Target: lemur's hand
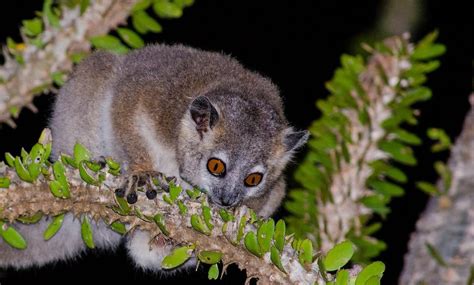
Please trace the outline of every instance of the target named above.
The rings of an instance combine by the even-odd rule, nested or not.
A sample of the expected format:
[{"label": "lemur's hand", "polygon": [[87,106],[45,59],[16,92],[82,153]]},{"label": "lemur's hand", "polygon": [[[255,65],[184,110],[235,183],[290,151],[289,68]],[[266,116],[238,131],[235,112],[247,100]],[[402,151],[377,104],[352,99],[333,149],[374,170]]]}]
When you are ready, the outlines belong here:
[{"label": "lemur's hand", "polygon": [[166,177],[163,173],[154,171],[138,171],[132,173],[128,175],[121,187],[117,188],[115,192],[118,197],[126,197],[126,199],[129,204],[133,204],[137,202],[139,192],[144,192],[146,197],[151,200],[156,198],[158,191],[169,191],[169,183],[176,183],[176,177]]}]

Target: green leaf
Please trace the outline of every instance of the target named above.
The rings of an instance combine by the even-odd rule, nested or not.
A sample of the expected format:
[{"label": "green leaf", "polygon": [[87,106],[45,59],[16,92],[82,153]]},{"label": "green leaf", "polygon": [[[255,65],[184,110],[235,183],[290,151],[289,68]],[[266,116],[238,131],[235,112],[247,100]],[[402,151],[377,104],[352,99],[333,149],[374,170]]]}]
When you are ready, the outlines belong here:
[{"label": "green leaf", "polygon": [[422,46],[418,46],[414,51],[411,56],[412,61],[413,60],[425,60],[430,59],[434,57],[437,57],[445,53],[446,49],[445,45],[439,44],[432,44],[430,45]]},{"label": "green leaf", "polygon": [[277,223],[276,226],[274,237],[274,244],[276,248],[280,251],[283,251],[285,242],[286,230],[286,226],[285,221],[280,219]]},{"label": "green leaf", "polygon": [[125,224],[122,223],[118,221],[114,221],[110,226],[112,230],[122,235],[125,235],[127,231]]},{"label": "green leaf", "polygon": [[270,252],[270,258],[273,264],[281,271],[285,273],[286,273],[281,261],[281,254],[279,250],[274,246],[272,246]]},{"label": "green leaf", "polygon": [[156,224],[157,224],[160,229],[161,232],[166,236],[170,235],[169,234],[168,230],[166,228],[165,224],[165,220],[162,214],[156,214],[153,219]]},{"label": "green leaf", "polygon": [[92,227],[87,216],[84,216],[82,220],[81,227],[81,235],[84,242],[87,247],[92,249],[95,248],[93,237]]},{"label": "green leaf", "polygon": [[335,246],[330,250],[328,252],[324,258],[323,261],[324,266],[327,271],[332,271],[337,270],[347,264],[352,257],[354,253],[354,246],[352,242],[348,241],[345,241],[340,243]]},{"label": "green leaf", "polygon": [[74,159],[76,164],[78,165],[81,161],[86,160],[90,160],[91,156],[89,150],[81,144],[80,143],[76,143],[74,146]]},{"label": "green leaf", "polygon": [[191,224],[193,228],[193,229],[206,235],[210,235],[211,233],[211,232],[208,228],[205,223],[199,215],[195,214],[194,213],[191,217]]},{"label": "green leaf", "polygon": [[438,152],[446,150],[450,148],[452,144],[450,139],[448,135],[446,134],[444,130],[435,128],[429,128],[427,132],[428,137],[433,140],[437,141],[437,143],[432,146],[431,151],[434,152]]},{"label": "green leaf", "polygon": [[404,93],[403,92],[403,96],[398,105],[401,106],[407,107],[411,106],[411,105],[421,101],[425,101],[431,98],[432,94],[431,90],[429,88],[423,87],[417,87],[411,89]]},{"label": "green leaf", "polygon": [[168,256],[164,257],[163,261],[162,262],[162,268],[166,269],[170,269],[175,268],[183,264],[191,257],[195,247],[194,245],[189,245],[191,246],[185,246],[174,249]]},{"label": "green leaf", "polygon": [[404,190],[400,187],[392,183],[384,181],[377,180],[373,180],[368,182],[368,186],[372,188],[375,191],[381,194],[388,196],[401,196],[404,194]]},{"label": "green leaf", "polygon": [[179,201],[178,199],[177,204],[179,208],[179,211],[181,215],[185,215],[186,214],[188,210],[184,203],[180,200]]},{"label": "green leaf", "polygon": [[220,262],[221,259],[223,254],[219,251],[200,251],[197,256],[200,261],[206,264],[215,264],[219,262]]},{"label": "green leaf", "polygon": [[133,7],[131,11],[134,12],[140,11],[142,10],[146,10],[151,5],[152,1],[153,0],[140,0],[140,1],[136,3]]},{"label": "green leaf", "polygon": [[439,265],[444,267],[448,266],[448,265],[436,248],[429,243],[425,241],[425,245],[430,255],[438,264]]},{"label": "green leaf", "polygon": [[433,184],[425,181],[420,181],[416,183],[416,187],[426,193],[433,196],[441,194],[438,188]]},{"label": "green leaf", "polygon": [[100,181],[97,179],[91,174],[86,166],[86,162],[88,161],[81,161],[79,164],[79,171],[81,179],[87,183],[88,184],[96,186],[100,184]]},{"label": "green leaf", "polygon": [[159,0],[154,2],[153,9],[158,16],[162,18],[178,18],[182,16],[182,11],[180,7],[174,3],[166,0]]},{"label": "green leaf", "polygon": [[335,285],[347,285],[349,284],[350,274],[349,276],[349,271],[345,270],[341,270],[337,272]]},{"label": "green leaf", "polygon": [[299,256],[298,254],[299,262],[303,265],[304,265],[312,263],[313,249],[312,242],[308,239],[306,239],[302,241],[299,247]]},{"label": "green leaf", "polygon": [[176,201],[176,200],[179,196],[182,190],[183,189],[179,186],[174,185],[174,183],[170,183],[169,188],[169,192],[170,198],[172,202]]},{"label": "green leaf", "polygon": [[394,160],[407,165],[415,165],[417,162],[413,155],[413,150],[410,148],[398,142],[394,141],[382,141],[380,142],[379,143],[379,148],[389,154]]},{"label": "green leaf", "polygon": [[381,195],[374,195],[370,196],[367,196],[360,199],[360,202],[367,207],[371,209],[375,212],[379,214],[383,217],[390,212],[390,210],[386,205],[388,201],[388,197],[385,197]]},{"label": "green leaf", "polygon": [[212,221],[212,217],[211,210],[208,206],[202,205],[202,215],[204,219],[204,221],[208,229],[212,231],[212,230],[214,227],[214,226],[211,221]]},{"label": "green leaf", "polygon": [[35,19],[27,20],[23,20],[22,22],[25,34],[28,36],[33,37],[41,33],[43,29],[43,24],[41,20],[37,18],[33,18]]},{"label": "green leaf", "polygon": [[122,43],[119,39],[111,35],[103,35],[101,36],[97,36],[93,37],[90,39],[91,43],[95,48],[100,49],[108,50],[114,52],[118,54],[122,54],[127,53],[129,49],[125,46]]},{"label": "green leaf", "polygon": [[50,239],[59,231],[62,226],[65,214],[61,214],[56,216],[55,216],[52,221],[48,226],[44,232],[43,235],[44,240],[46,240],[46,241]]},{"label": "green leaf", "polygon": [[8,165],[13,168],[15,167],[15,158],[8,152],[5,153],[5,158]]},{"label": "green leaf", "polygon": [[420,145],[422,142],[420,138],[414,134],[402,129],[397,129],[399,130],[394,131],[395,136],[396,134],[397,139],[401,141],[402,142],[413,145]]},{"label": "green leaf", "polygon": [[10,179],[7,177],[0,177],[0,188],[9,188],[10,184]]},{"label": "green leaf", "polygon": [[66,173],[65,175],[66,170],[64,166],[60,160],[57,160],[53,165],[53,173],[56,180],[60,185],[61,187],[62,197],[67,198],[71,197],[70,196],[70,191],[69,184],[67,180]]},{"label": "green leaf", "polygon": [[258,243],[262,253],[266,253],[270,250],[271,242],[272,241],[274,232],[275,224],[273,219],[269,219],[269,220],[261,224],[257,232],[257,237]]},{"label": "green leaf", "polygon": [[10,226],[9,226],[3,222],[0,221],[0,234],[5,242],[11,246],[11,247],[22,250],[27,248],[27,243],[25,239],[23,237],[17,230]]},{"label": "green leaf", "polygon": [[135,29],[141,34],[145,34],[149,31],[156,33],[158,33],[162,32],[162,27],[156,20],[151,17],[144,11],[137,11],[132,14],[132,24]]},{"label": "green leaf", "polygon": [[219,275],[219,269],[217,264],[214,264],[210,266],[208,273],[208,279],[211,280],[217,280],[217,279]]},{"label": "green leaf", "polygon": [[118,27],[117,32],[122,40],[128,45],[133,48],[140,48],[144,46],[144,42],[138,34],[131,30],[126,28],[119,28]]},{"label": "green leaf", "polygon": [[24,224],[34,224],[38,222],[43,216],[43,213],[41,212],[39,212],[31,216],[21,216],[18,218],[16,220]]},{"label": "green leaf", "polygon": [[54,71],[51,75],[51,77],[53,81],[56,85],[61,86],[65,83],[64,76],[65,78],[65,74],[63,72],[59,71],[55,72]]},{"label": "green leaf", "polygon": [[236,242],[239,243],[243,237],[244,231],[245,230],[245,226],[249,218],[249,217],[245,215],[243,216],[242,216],[239,222],[239,226],[236,238]]},{"label": "green leaf", "polygon": [[380,278],[382,277],[385,270],[385,264],[379,261],[377,261],[370,264],[366,267],[359,273],[355,282],[355,285],[365,285],[367,281],[371,278],[375,276]]},{"label": "green leaf", "polygon": [[14,160],[15,168],[17,174],[21,180],[28,182],[33,182],[33,179],[30,174],[28,170],[26,169],[21,160],[20,157],[16,157],[15,162]]},{"label": "green leaf", "polygon": [[43,6],[43,13],[46,17],[48,20],[49,24],[53,27],[58,28],[60,25],[59,17],[53,12],[52,8],[53,0],[45,0]]},{"label": "green leaf", "polygon": [[219,212],[220,217],[221,217],[224,222],[234,221],[235,219],[235,217],[227,211],[224,209],[220,209]]},{"label": "green leaf", "polygon": [[245,236],[244,240],[244,244],[247,250],[251,253],[258,257],[262,257],[263,253],[262,253],[259,245],[257,239],[257,237],[254,232],[248,232]]},{"label": "green leaf", "polygon": [[365,285],[380,285],[381,277],[377,276],[372,276],[372,277],[368,279],[365,283]]}]

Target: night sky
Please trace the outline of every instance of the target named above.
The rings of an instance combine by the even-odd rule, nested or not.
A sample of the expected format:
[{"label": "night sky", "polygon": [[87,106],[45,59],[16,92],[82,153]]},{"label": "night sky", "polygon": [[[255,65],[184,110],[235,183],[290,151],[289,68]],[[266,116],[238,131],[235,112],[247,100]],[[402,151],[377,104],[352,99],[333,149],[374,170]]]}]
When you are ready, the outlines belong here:
[{"label": "night sky", "polygon": [[[328,95],[323,83],[331,79],[334,69],[338,67],[340,54],[350,52],[354,38],[372,29],[379,11],[381,1],[219,1],[196,0],[194,6],[185,10],[183,17],[177,20],[161,21],[164,29],[163,33],[146,37],[147,42],[181,43],[207,50],[220,51],[230,54],[239,60],[247,67],[268,76],[280,87],[288,119],[297,129],[307,128],[313,120],[320,116],[313,102]],[[421,112],[419,125],[410,129],[424,138],[424,130],[429,127],[444,128],[453,140],[460,132],[463,120],[469,106],[467,99],[472,87],[472,23],[472,9],[439,0],[426,1],[425,11],[418,29],[412,34],[415,40],[437,28],[440,34],[439,41],[447,46],[447,52],[441,59],[441,68],[430,75],[427,84],[433,91],[432,101],[418,105]],[[178,281],[192,280],[200,284],[207,282],[207,271],[203,270],[160,281],[160,276],[135,270],[122,247],[117,253],[90,252],[73,261],[63,262],[38,269],[16,271],[12,270],[0,271],[0,284],[22,284],[32,282],[54,284],[70,279],[80,282],[92,282],[95,276],[103,276],[111,284],[119,284],[127,280],[144,284],[173,284]],[[395,284],[403,263],[403,258],[410,233],[428,198],[410,183],[406,187],[406,196],[392,200],[392,212],[384,222],[384,226],[376,235],[388,244],[388,249],[378,258],[386,263],[387,269],[382,284]],[[54,96],[50,94],[35,98],[35,104],[41,112],[34,114],[25,109],[18,120],[16,129],[0,125],[0,157],[7,151],[17,155],[22,145],[28,150],[36,141],[42,129],[46,127]],[[34,10],[41,10],[42,1],[5,1],[0,8],[0,41],[4,43],[8,35],[19,41],[18,30],[21,20],[34,17]],[[420,165],[405,169],[411,181],[426,180],[434,182],[436,178],[432,165],[435,160],[446,160],[447,154],[431,155],[428,143],[414,149]],[[242,284],[246,277],[235,268],[231,268],[221,284]],[[287,172],[291,184],[292,165]],[[297,158],[304,156],[304,150]],[[280,210],[279,217],[285,213]]]}]

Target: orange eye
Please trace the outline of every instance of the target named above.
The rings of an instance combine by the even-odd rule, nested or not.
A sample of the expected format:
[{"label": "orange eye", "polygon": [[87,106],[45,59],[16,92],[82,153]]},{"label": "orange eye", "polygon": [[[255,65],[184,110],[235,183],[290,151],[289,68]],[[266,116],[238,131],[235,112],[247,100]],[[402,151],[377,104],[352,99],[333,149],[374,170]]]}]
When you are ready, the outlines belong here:
[{"label": "orange eye", "polygon": [[257,173],[253,173],[247,176],[244,181],[245,186],[249,187],[253,187],[259,185],[261,181],[263,176],[261,173],[255,172]]},{"label": "orange eye", "polygon": [[212,175],[220,177],[225,175],[226,168],[225,163],[221,160],[216,158],[212,158],[208,160],[207,167],[208,170]]}]

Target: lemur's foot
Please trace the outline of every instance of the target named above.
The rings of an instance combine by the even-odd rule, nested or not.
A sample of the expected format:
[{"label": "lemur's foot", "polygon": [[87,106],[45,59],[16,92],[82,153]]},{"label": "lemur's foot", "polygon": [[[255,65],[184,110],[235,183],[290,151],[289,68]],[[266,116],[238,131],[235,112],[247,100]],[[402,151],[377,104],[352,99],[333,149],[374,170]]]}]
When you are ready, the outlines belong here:
[{"label": "lemur's foot", "polygon": [[115,190],[115,194],[119,197],[125,197],[129,204],[133,204],[137,202],[138,198],[137,191],[145,192],[146,197],[151,200],[156,198],[158,191],[169,191],[169,183],[176,183],[176,177],[166,177],[163,173],[154,171],[141,171],[139,172],[135,172],[129,175],[121,187]]}]

